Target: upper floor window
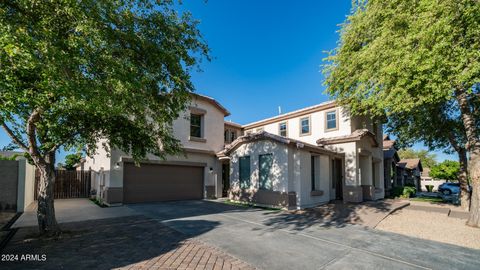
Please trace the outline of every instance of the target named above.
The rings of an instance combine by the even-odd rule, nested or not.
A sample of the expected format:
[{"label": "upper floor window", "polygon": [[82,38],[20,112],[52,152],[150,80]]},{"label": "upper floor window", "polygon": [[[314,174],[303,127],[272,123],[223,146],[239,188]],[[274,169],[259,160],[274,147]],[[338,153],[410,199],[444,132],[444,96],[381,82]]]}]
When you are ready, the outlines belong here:
[{"label": "upper floor window", "polygon": [[338,121],[337,110],[333,110],[335,111],[329,111],[325,113],[325,122],[326,128],[324,128],[328,131],[329,130],[334,130],[338,129]]},{"label": "upper floor window", "polygon": [[202,138],[202,117],[204,116],[197,114],[193,114],[193,112],[190,116],[190,136],[193,137]]},{"label": "upper floor window", "polygon": [[287,125],[287,122],[283,122],[279,124],[279,135],[281,136],[286,137],[288,136],[287,127],[288,129]]},{"label": "upper floor window", "polygon": [[227,129],[226,129],[224,133],[224,139],[226,143],[230,143],[234,141],[237,137],[237,132],[235,130]]},{"label": "upper floor window", "polygon": [[310,134],[310,117],[305,117],[300,119],[300,135],[306,135]]}]

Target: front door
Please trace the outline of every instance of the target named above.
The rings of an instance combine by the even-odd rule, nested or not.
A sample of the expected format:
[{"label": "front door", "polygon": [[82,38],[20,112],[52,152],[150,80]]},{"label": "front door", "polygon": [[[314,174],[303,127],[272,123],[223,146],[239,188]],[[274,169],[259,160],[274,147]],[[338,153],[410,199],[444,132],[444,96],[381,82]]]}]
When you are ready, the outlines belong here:
[{"label": "front door", "polygon": [[230,168],[230,164],[229,163],[226,163],[222,164],[222,197],[226,197],[228,196],[228,192],[230,188]]},{"label": "front door", "polygon": [[343,198],[343,185],[342,160],[340,159],[334,159],[333,162],[333,175],[335,183],[335,199],[340,200],[344,199]]}]

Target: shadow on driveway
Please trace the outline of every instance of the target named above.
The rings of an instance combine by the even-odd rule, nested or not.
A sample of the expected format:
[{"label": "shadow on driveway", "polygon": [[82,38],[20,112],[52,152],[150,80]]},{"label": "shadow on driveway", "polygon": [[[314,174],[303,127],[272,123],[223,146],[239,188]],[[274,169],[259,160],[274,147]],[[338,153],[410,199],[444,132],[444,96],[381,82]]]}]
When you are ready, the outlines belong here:
[{"label": "shadow on driveway", "polygon": [[[59,239],[43,239],[36,236],[37,231],[36,227],[21,228],[3,252],[5,254],[32,254],[40,257],[31,259],[40,261],[26,261],[20,262],[21,256],[14,262],[0,262],[0,268],[7,269],[99,269],[128,268],[133,264],[144,263],[151,266],[155,266],[154,262],[161,261],[162,255],[172,253],[186,245],[191,246],[191,240],[187,240],[187,236],[164,225],[152,219],[142,216],[122,217],[61,224],[63,233]],[[196,232],[204,233],[213,229],[218,226],[218,222],[203,220],[189,220],[189,225],[202,229]],[[206,249],[213,254],[219,252],[199,243],[201,249]],[[46,261],[42,260],[42,255],[46,255]]]},{"label": "shadow on driveway", "polygon": [[[288,228],[300,231],[315,226],[319,226],[323,228],[342,228],[348,225],[356,224],[365,226],[373,229],[377,224],[392,212],[409,205],[407,201],[391,200],[376,201],[360,203],[345,203],[338,201],[312,208],[301,210],[288,211],[273,215],[264,221],[264,224],[270,226],[275,229],[279,229]],[[265,213],[266,217],[272,213]]]}]

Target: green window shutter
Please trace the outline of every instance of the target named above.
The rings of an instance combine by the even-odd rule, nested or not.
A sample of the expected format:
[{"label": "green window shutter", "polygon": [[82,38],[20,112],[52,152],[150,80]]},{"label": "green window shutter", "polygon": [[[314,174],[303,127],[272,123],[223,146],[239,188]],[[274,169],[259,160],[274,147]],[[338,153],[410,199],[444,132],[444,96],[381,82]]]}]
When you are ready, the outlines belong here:
[{"label": "green window shutter", "polygon": [[250,187],[250,172],[251,174],[250,165],[250,156],[239,157],[239,174],[240,188],[244,189]]},{"label": "green window shutter", "polygon": [[270,177],[270,174],[273,163],[273,155],[271,154],[266,154],[262,155],[259,155],[259,169],[260,167],[259,174],[260,181],[259,184],[259,188],[262,189],[272,190],[273,189],[273,185],[272,181]]}]

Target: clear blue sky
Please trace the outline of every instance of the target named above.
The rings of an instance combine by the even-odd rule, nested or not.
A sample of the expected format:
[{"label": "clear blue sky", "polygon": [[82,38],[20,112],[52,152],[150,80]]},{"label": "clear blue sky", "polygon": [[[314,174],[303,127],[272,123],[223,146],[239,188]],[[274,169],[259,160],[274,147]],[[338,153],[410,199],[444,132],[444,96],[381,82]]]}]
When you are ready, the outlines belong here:
[{"label": "clear blue sky", "polygon": [[[207,2],[200,0],[188,0],[183,3],[181,9],[190,10],[195,18],[201,21],[199,27],[212,51],[213,60],[202,64],[203,72],[192,74],[192,79],[199,93],[213,97],[229,109],[232,115],[226,119],[243,124],[278,114],[278,105],[285,112],[316,104],[329,99],[323,92],[321,68],[322,59],[326,56],[325,52],[334,48],[338,38],[338,24],[342,23],[349,12],[351,4],[350,0],[333,1],[321,0],[290,1],[284,0],[211,0]],[[0,135],[0,146],[7,144],[9,141],[3,131]],[[439,161],[457,158],[437,152]],[[60,153],[57,161],[62,161],[65,153]],[[423,148],[420,144],[413,148]]]}]

